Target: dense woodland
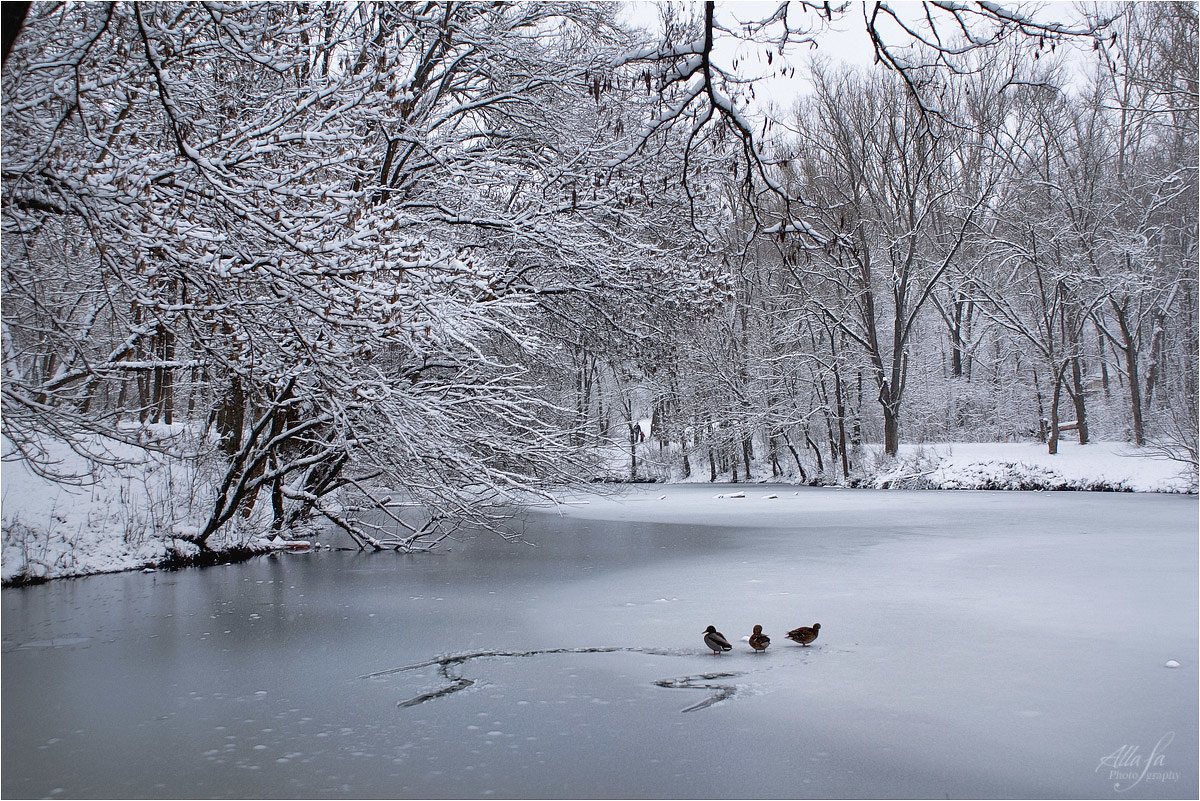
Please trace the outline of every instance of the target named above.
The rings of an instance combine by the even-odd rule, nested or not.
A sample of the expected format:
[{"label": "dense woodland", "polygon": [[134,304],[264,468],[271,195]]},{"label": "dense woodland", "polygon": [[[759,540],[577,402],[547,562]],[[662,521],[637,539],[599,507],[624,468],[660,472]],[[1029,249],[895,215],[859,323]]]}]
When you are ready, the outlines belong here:
[{"label": "dense woodland", "polygon": [[[676,476],[845,482],[873,444],[893,456],[904,443],[1041,439],[1053,453],[1061,437],[1125,441],[1197,464],[1197,6],[1192,3],[1106,4],[1073,21],[1026,17],[1016,5],[927,3],[909,20],[878,4],[783,3],[772,16],[738,23],[720,3],[663,5],[649,28],[635,27],[619,5],[580,3],[43,3],[31,4],[3,63],[3,430],[6,453],[68,482],[48,455],[63,441],[101,466],[138,447],[183,465],[200,515],[195,544],[230,526],[290,527],[323,516],[368,544],[381,542],[346,510],[388,504],[397,493],[445,518],[477,517],[499,502],[612,474],[643,477],[647,453]],[[867,28],[876,66],[854,69],[822,56],[823,32],[838,22]],[[417,526],[398,545],[417,548],[433,530]],[[765,86],[805,87],[763,101]]]}]

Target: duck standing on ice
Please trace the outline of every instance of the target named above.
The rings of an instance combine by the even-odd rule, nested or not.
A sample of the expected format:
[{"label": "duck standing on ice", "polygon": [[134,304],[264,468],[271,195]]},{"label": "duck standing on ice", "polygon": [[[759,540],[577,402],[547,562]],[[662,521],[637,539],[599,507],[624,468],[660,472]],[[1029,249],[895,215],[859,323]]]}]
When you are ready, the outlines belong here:
[{"label": "duck standing on ice", "polygon": [[770,643],[770,637],[762,632],[762,625],[754,625],[753,632],[748,641],[752,649],[757,652],[764,652]]},{"label": "duck standing on ice", "polygon": [[723,634],[717,631],[713,625],[709,625],[704,633],[704,642],[715,654],[719,654],[724,651],[731,651],[732,647]]},{"label": "duck standing on ice", "polygon": [[786,637],[806,647],[810,643],[814,641],[818,636],[821,625],[815,622],[812,627],[800,627],[788,632]]}]

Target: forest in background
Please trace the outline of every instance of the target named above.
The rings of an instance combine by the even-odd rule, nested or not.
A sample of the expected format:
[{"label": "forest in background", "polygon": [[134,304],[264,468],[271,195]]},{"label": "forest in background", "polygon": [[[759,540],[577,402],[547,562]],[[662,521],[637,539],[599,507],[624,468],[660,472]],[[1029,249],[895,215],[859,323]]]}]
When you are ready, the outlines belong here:
[{"label": "forest in background", "polygon": [[[1194,3],[1104,4],[1073,24],[1027,16],[1015,5],[924,3],[924,19],[901,18],[883,4],[782,3],[773,15],[734,25],[720,4],[662,5],[656,30],[634,28],[615,5],[568,3],[207,3],[31,4],[3,67],[3,431],[6,455],[67,483],[140,456],[175,464],[195,526],[180,535],[203,549],[219,531],[287,531],[312,518],[332,521],[365,545],[416,548],[437,540],[440,520],[478,519],[515,498],[590,481],[625,454],[620,476],[636,479],[647,435],[685,476],[845,482],[869,442],[894,456],[902,442],[1044,440],[1052,453],[1063,436],[1128,442],[1197,465],[1197,9]],[[867,27],[878,64],[867,70],[804,55],[839,20]],[[431,512],[400,539],[384,539],[356,513],[370,507],[393,517],[396,495]],[[755,87],[781,73],[808,75],[808,91],[761,109]],[[83,471],[52,459],[64,442],[87,459]]]}]

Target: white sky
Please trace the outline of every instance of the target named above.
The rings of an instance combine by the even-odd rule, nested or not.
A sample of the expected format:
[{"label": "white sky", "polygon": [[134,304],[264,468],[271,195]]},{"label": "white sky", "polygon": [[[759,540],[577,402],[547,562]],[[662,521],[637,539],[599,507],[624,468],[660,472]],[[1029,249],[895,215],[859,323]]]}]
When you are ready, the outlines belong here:
[{"label": "white sky", "polygon": [[[846,12],[829,23],[810,12],[800,13],[797,4],[791,4],[789,21],[793,27],[802,25],[814,29],[816,47],[806,44],[789,46],[781,58],[776,48],[769,65],[766,58],[767,44],[739,41],[728,35],[718,38],[714,51],[714,59],[725,69],[731,71],[736,60],[738,74],[755,80],[753,97],[743,96],[740,104],[753,116],[760,116],[766,103],[774,104],[781,111],[787,111],[797,97],[805,94],[809,85],[804,78],[809,60],[814,56],[869,69],[874,63],[874,51],[865,30],[866,2],[853,2]],[[779,0],[724,0],[716,5],[717,22],[735,31],[739,22],[762,19],[771,15],[781,5]],[[1079,24],[1080,15],[1074,3],[1061,1],[1042,3],[1004,3],[1007,8],[1019,8],[1029,16],[1044,21],[1053,20]],[[665,3],[641,0],[622,4],[628,19],[640,27],[657,31],[660,26],[660,9]],[[902,47],[909,39],[906,33],[897,29],[894,34],[883,28],[890,44]],[[915,21],[920,19],[920,3],[900,0],[889,4],[896,9],[912,8]],[[699,2],[682,2],[674,4],[698,15],[703,15],[703,4]],[[794,67],[794,77],[780,77],[780,71]],[[1091,50],[1089,42],[1082,42],[1080,53]],[[1060,47],[1057,52],[1060,56],[1076,48]],[[1081,67],[1086,68],[1086,59],[1078,59]]]}]

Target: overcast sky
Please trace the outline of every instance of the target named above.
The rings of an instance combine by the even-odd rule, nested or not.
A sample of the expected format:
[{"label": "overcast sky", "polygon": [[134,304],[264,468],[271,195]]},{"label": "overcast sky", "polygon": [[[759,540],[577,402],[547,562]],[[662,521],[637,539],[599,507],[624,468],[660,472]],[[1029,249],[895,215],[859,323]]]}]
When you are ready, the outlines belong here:
[{"label": "overcast sky", "polygon": [[[814,13],[801,10],[798,3],[790,4],[789,23],[793,28],[802,27],[813,31],[815,44],[790,45],[781,56],[775,48],[769,64],[766,55],[769,45],[741,41],[729,35],[719,37],[714,48],[714,60],[724,69],[755,80],[752,98],[747,91],[739,102],[752,116],[759,116],[770,105],[776,106],[776,112],[786,112],[809,87],[806,76],[809,59],[815,57],[866,68],[874,66],[874,52],[865,28],[865,2],[852,2],[846,13],[829,23]],[[730,30],[738,30],[742,22],[765,19],[780,6],[779,0],[741,2],[727,1],[716,3],[717,22]],[[1080,25],[1080,15],[1074,2],[1049,2],[1045,3],[1004,3],[1007,8],[1018,9],[1040,21],[1058,21],[1074,25]],[[661,31],[660,8],[666,3],[644,1],[623,3],[628,20],[651,31]],[[1073,52],[1077,70],[1088,70],[1093,60],[1080,55],[1091,53],[1090,41],[1081,41],[1078,48],[1057,48],[1056,58]],[[881,25],[881,32],[890,46],[904,47],[912,38],[898,28]],[[918,25],[922,17],[921,4],[916,2],[891,3],[897,10],[911,10]],[[703,15],[703,2],[675,3],[697,15]]]}]

